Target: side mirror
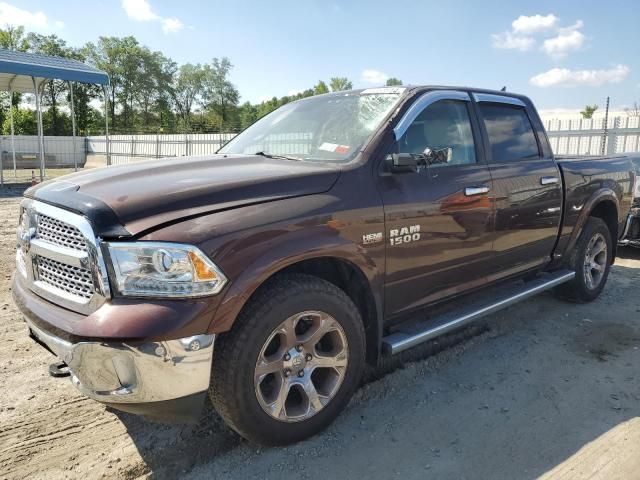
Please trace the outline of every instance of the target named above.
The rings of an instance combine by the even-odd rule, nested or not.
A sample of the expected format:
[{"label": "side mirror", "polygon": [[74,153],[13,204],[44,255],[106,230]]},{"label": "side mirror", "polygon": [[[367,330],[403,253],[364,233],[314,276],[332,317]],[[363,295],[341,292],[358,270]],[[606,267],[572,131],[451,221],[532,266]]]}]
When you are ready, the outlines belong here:
[{"label": "side mirror", "polygon": [[411,154],[407,153],[394,153],[386,156],[386,160],[392,172],[406,172],[413,171],[417,164],[418,163],[416,157]]}]

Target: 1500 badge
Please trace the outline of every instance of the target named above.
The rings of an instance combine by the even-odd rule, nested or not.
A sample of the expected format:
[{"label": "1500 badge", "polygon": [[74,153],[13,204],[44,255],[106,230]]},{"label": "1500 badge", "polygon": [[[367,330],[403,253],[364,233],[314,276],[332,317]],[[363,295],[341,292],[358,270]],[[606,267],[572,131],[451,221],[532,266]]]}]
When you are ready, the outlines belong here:
[{"label": "1500 badge", "polygon": [[420,225],[411,225],[411,226],[399,228],[400,229],[391,229],[389,233],[390,242],[391,246],[400,245],[400,244],[414,242],[420,240],[421,236],[420,229]]}]

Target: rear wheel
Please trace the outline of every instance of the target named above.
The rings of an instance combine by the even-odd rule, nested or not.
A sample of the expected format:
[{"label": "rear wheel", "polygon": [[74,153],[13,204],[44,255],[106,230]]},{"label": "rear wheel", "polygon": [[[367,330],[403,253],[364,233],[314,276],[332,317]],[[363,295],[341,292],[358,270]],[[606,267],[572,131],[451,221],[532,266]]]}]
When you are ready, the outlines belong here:
[{"label": "rear wheel", "polygon": [[607,225],[602,219],[595,217],[590,217],[587,221],[583,230],[569,259],[569,267],[577,273],[573,280],[558,287],[556,291],[561,298],[580,303],[589,302],[597,298],[603,289],[609,274],[612,258],[613,248],[611,234]]},{"label": "rear wheel", "polygon": [[283,445],[309,437],[329,425],[346,405],[360,382],[364,365],[365,351],[364,329],[358,310],[346,294],[334,285],[324,280],[309,275],[291,274],[278,277],[259,293],[241,313],[232,330],[219,338],[215,348],[210,395],[214,406],[228,424],[245,438],[265,445]]}]

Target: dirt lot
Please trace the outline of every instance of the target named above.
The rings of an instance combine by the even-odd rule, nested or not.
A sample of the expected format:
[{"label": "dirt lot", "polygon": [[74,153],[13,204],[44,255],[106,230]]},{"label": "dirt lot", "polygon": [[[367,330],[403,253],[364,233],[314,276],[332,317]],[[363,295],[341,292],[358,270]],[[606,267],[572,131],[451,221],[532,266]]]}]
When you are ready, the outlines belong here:
[{"label": "dirt lot", "polygon": [[591,305],[571,305],[546,294],[491,317],[484,325],[413,352],[369,374],[369,382],[359,390],[346,412],[322,435],[288,448],[260,449],[229,432],[211,410],[197,426],[167,426],[150,423],[133,416],[113,412],[79,395],[67,380],[50,378],[46,369],[53,357],[26,337],[25,326],[11,301],[10,287],[18,197],[0,196],[0,379],[0,478],[175,478],[317,478],[443,478],[504,479],[545,477],[557,479],[580,478],[632,479],[640,476],[640,251],[623,250],[602,297]]}]

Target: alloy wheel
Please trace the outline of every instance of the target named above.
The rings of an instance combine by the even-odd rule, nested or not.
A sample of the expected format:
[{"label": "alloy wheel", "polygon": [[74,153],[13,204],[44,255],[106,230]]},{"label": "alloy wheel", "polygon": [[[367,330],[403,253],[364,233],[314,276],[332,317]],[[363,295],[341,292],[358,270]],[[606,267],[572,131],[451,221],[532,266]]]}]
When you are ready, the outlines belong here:
[{"label": "alloy wheel", "polygon": [[590,240],[586,249],[584,261],[584,271],[585,283],[588,289],[593,290],[597,288],[601,282],[606,271],[607,261],[607,244],[604,236],[600,233],[596,233]]},{"label": "alloy wheel", "polygon": [[256,396],[263,410],[273,418],[286,422],[295,422],[305,420],[315,415],[325,407],[337,393],[344,379],[348,363],[348,346],[345,332],[337,320],[327,313],[319,311],[305,311],[292,316],[283,321],[270,335],[261,350],[256,363],[254,378]]}]

